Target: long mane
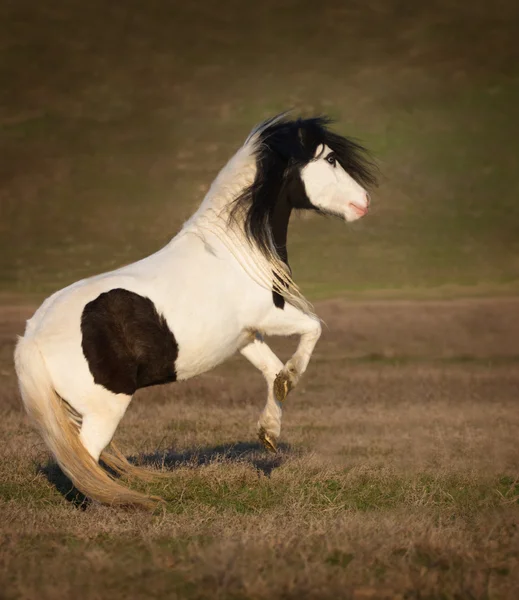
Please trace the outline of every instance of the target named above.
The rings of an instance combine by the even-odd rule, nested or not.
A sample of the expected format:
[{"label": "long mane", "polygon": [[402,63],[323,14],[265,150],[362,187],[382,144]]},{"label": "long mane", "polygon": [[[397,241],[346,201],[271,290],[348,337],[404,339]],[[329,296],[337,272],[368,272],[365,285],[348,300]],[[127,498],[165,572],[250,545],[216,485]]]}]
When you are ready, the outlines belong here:
[{"label": "long mane", "polygon": [[[239,221],[249,243],[257,248],[272,267],[274,275],[274,291],[306,312],[312,312],[312,306],[303,296],[292,278],[288,263],[286,247],[286,230],[284,240],[276,235],[276,226],[280,213],[288,219],[291,207],[319,210],[309,203],[299,174],[302,167],[313,159],[319,145],[324,144],[334,151],[340,164],[356,182],[368,188],[376,184],[376,169],[365,148],[355,141],[337,134],[327,129],[332,120],[326,117],[290,120],[283,114],[266,121],[253,130],[247,141],[254,144],[254,152],[256,160],[256,172],[253,182],[242,190],[234,200],[229,215],[230,226]],[[282,213],[288,211],[288,217]]]}]

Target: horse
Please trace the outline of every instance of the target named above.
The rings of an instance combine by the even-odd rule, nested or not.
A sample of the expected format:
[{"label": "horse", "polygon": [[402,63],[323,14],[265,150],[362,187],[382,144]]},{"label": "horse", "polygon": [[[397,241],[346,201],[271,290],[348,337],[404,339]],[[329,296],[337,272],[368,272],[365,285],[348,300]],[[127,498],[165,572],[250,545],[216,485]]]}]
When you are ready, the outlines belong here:
[{"label": "horse", "polygon": [[[366,215],[370,202],[369,190],[376,182],[375,167],[366,149],[356,141],[333,132],[327,117],[289,119],[284,113],[255,126],[244,143],[217,176],[198,209],[165,247],[136,263],[73,283],[46,299],[26,325],[24,336],[19,338],[15,350],[15,367],[24,407],[64,473],[85,496],[100,503],[152,508],[161,500],[123,486],[117,474],[151,477],[154,472],[131,465],[111,441],[137,389],[192,378],[213,368],[239,351],[263,374],[267,385],[267,401],[256,426],[259,439],[268,450],[276,451],[281,429],[282,404],[306,370],[321,332],[321,323],[295,282],[288,262],[287,232],[293,210],[313,211],[352,222]],[[269,335],[299,335],[297,349],[284,365],[264,340]]]}]

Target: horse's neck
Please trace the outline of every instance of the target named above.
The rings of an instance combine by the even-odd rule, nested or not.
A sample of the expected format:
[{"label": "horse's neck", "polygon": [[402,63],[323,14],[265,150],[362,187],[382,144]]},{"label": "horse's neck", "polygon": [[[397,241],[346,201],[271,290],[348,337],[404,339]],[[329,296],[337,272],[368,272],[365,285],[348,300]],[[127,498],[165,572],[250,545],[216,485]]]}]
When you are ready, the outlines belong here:
[{"label": "horse's neck", "polygon": [[255,282],[266,289],[272,290],[273,281],[279,282],[280,294],[291,304],[306,314],[313,314],[313,307],[303,296],[292,278],[288,264],[287,241],[288,226],[291,210],[287,198],[280,198],[270,222],[275,251],[262,252],[256,244],[251,244],[246,235],[244,218],[244,214],[231,215],[234,202],[244,190],[253,183],[257,172],[255,151],[256,143],[253,135],[246,143],[231,159],[216,177],[198,210],[185,224],[180,235],[193,233],[206,242],[214,243],[231,257],[235,259]]},{"label": "horse's neck", "polygon": [[245,252],[250,249],[245,235],[242,215],[237,215],[231,219],[231,213],[235,199],[249,186],[253,183],[256,173],[256,162],[253,145],[249,143],[238,150],[216,177],[197,211],[193,215],[184,226],[184,231],[190,231],[204,235],[213,234],[227,246],[232,246],[235,252]]},{"label": "horse's neck", "polygon": [[248,240],[245,231],[245,215],[239,212],[231,217],[231,212],[236,198],[249,186],[253,183],[256,175],[256,158],[252,144],[246,144],[227,164],[217,176],[198,210],[184,226],[183,233],[194,233],[210,244],[214,244],[235,259],[255,282],[267,289],[272,289],[274,279],[282,283],[283,295],[290,302],[311,315],[311,306],[304,298],[291,278],[288,264],[287,241],[288,226],[291,210],[287,198],[280,198],[272,215],[270,225],[275,251],[262,252],[257,245]]}]

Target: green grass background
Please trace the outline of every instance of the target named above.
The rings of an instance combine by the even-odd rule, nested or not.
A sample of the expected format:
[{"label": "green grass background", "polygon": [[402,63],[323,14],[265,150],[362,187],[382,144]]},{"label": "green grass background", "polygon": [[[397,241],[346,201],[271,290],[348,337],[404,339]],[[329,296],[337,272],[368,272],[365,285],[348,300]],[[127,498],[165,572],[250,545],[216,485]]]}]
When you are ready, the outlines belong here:
[{"label": "green grass background", "polygon": [[426,3],[373,0],[366,2],[271,0],[248,5],[235,1],[166,2],[155,0],[109,5],[103,2],[36,3],[32,0],[6,0],[0,8],[0,212],[0,292],[44,295],[77,279],[130,262],[156,250],[166,243],[195,209],[215,175],[259,120],[287,108],[304,115],[326,113],[337,119],[337,131],[360,138],[376,157],[382,174],[370,216],[350,226],[331,219],[296,217],[290,231],[289,252],[296,279],[311,298],[338,295],[433,295],[513,292],[519,289],[519,21],[518,3],[501,0],[491,3],[436,0]]}]

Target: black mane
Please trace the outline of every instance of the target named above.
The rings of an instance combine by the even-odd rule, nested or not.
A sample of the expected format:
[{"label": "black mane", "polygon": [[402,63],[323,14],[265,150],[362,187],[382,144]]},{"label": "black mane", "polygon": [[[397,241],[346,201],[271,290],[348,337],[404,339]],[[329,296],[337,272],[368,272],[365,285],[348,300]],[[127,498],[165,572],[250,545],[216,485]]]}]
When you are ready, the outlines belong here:
[{"label": "black mane", "polygon": [[291,120],[275,117],[259,127],[256,155],[257,170],[254,182],[235,199],[230,219],[235,219],[239,214],[244,217],[245,233],[249,242],[254,243],[265,256],[269,257],[273,254],[289,266],[286,246],[288,223],[292,209],[320,210],[310,203],[299,175],[301,169],[314,158],[317,147],[322,144],[327,145],[336,155],[337,161],[354,180],[364,187],[369,187],[376,184],[375,168],[365,148],[354,141],[331,132],[327,127],[332,121],[326,117]]}]

